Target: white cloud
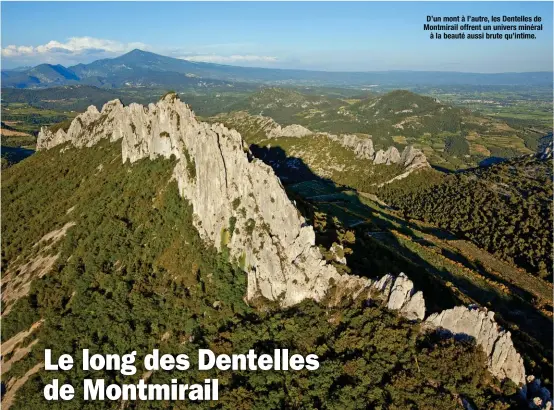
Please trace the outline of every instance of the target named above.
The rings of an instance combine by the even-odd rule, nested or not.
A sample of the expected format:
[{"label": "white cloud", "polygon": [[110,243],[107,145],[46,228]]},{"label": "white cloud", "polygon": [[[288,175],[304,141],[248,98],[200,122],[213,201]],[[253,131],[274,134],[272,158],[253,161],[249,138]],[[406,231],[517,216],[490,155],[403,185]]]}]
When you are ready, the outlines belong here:
[{"label": "white cloud", "polygon": [[241,63],[239,62],[250,63],[256,62],[271,63],[278,61],[277,57],[269,56],[247,55],[232,55],[228,56],[218,55],[192,55],[190,56],[184,56],[179,58],[191,61],[207,62],[216,63]]},{"label": "white cloud", "polygon": [[7,47],[3,48],[2,47],[1,54],[2,56],[7,57],[13,57],[20,56],[31,55],[35,52],[33,47],[22,46],[8,45]]},{"label": "white cloud", "polygon": [[102,39],[87,36],[83,37],[71,37],[62,42],[56,40],[52,40],[44,44],[34,46],[20,45],[9,45],[1,49],[1,55],[7,65],[13,66],[20,65],[33,65],[39,63],[48,63],[69,65],[80,63],[87,63],[98,59],[115,57],[137,48],[190,61],[207,62],[226,64],[235,64],[249,66],[272,66],[279,61],[277,57],[264,55],[238,53],[228,49],[240,46],[244,48],[246,44],[220,44],[189,46],[185,49],[181,47],[167,48],[156,48],[140,42],[131,42],[127,43],[114,40]]},{"label": "white cloud", "polygon": [[72,37],[63,42],[52,40],[45,44],[36,46],[23,46],[9,45],[1,50],[2,56],[7,58],[14,57],[28,57],[41,55],[64,54],[78,55],[83,54],[87,54],[91,52],[100,52],[117,54],[126,52],[136,48],[148,49],[147,45],[138,42],[126,43],[111,40],[99,39],[91,37]]}]

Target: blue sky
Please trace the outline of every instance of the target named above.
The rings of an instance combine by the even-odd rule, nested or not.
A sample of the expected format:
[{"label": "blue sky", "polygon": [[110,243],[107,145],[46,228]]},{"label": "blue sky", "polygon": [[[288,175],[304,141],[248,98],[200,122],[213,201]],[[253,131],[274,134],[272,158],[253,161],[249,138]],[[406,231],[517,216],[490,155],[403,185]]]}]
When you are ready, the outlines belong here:
[{"label": "blue sky", "polygon": [[[8,68],[45,62],[69,65],[120,55],[135,47],[179,58],[247,66],[313,69],[341,71],[406,70],[425,70],[482,72],[551,71],[553,61],[552,2],[304,2],[186,3],[168,2],[102,2],[1,2],[2,66]],[[423,28],[427,15],[452,16],[469,14],[475,16],[541,16],[544,30],[536,32],[538,40],[431,40]]]}]

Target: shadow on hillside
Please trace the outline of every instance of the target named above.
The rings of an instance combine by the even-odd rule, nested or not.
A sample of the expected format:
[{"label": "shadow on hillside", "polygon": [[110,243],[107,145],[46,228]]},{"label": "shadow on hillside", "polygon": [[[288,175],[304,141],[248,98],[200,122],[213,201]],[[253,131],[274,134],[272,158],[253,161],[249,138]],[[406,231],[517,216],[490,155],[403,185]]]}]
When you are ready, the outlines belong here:
[{"label": "shadow on hillside", "polygon": [[457,170],[453,170],[443,167],[436,165],[432,165],[432,168],[443,173],[448,174],[454,174],[458,172]]},{"label": "shadow on hillside", "polygon": [[11,165],[15,164],[25,159],[35,153],[35,150],[19,147],[1,146],[0,151],[1,149],[1,156],[6,159],[8,164]]},{"label": "shadow on hillside", "polygon": [[[530,343],[548,353],[552,348],[551,343],[553,335],[552,322],[535,308],[533,295],[497,275],[493,275],[478,261],[472,261],[454,250],[438,246],[422,237],[418,232],[432,235],[440,239],[460,239],[452,234],[437,228],[420,226],[384,211],[377,207],[371,207],[363,203],[351,188],[335,185],[331,180],[317,176],[301,158],[290,157],[279,147],[260,147],[253,144],[250,148],[255,157],[270,165],[285,187],[290,199],[294,200],[300,212],[311,224],[324,213],[326,221],[319,221],[315,229],[317,245],[322,245],[328,249],[338,236],[337,232],[341,227],[355,232],[356,241],[351,247],[354,253],[348,256],[348,267],[354,275],[376,278],[388,273],[398,274],[403,271],[412,279],[417,289],[424,292],[428,314],[455,306],[475,302],[496,312],[500,323],[505,320],[515,324],[533,340],[532,344],[526,337],[515,337],[516,344],[524,340],[528,351]],[[508,288],[508,292],[487,285],[481,286],[467,274],[455,274],[448,269],[448,265],[462,269],[466,268],[478,273],[486,280],[493,280]],[[398,233],[406,239],[403,243],[398,237]]]},{"label": "shadow on hillside", "polygon": [[424,226],[416,224],[410,221],[411,217],[410,219],[407,215],[403,218],[398,217],[392,214],[387,214],[386,217],[391,220],[404,227],[413,230],[417,230],[422,232],[426,234],[432,235],[442,240],[450,240],[461,239],[449,231],[443,229],[430,226]]},{"label": "shadow on hillside", "polygon": [[326,183],[333,183],[333,181],[319,176],[312,172],[310,168],[302,159],[294,157],[288,157],[283,149],[279,147],[262,147],[253,143],[249,148],[254,156],[272,167],[275,173],[280,179],[284,185],[288,185],[313,180]]}]

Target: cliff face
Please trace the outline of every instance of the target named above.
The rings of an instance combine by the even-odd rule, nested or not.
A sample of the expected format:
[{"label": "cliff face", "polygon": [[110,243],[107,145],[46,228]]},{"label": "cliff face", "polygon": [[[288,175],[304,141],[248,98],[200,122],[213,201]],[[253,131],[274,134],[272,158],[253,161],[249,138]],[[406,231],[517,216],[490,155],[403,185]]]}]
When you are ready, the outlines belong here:
[{"label": "cliff face", "polygon": [[[89,146],[106,137],[112,141],[121,140],[123,161],[133,162],[143,158],[166,157],[175,156],[178,160],[174,173],[181,195],[189,200],[193,207],[195,218],[194,223],[202,238],[220,250],[227,246],[231,255],[248,274],[248,299],[262,296],[283,306],[289,306],[308,298],[321,301],[331,288],[340,293],[344,289],[354,293],[369,292],[373,284],[370,280],[338,274],[333,266],[326,264],[315,242],[315,233],[288,198],[279,180],[269,166],[258,160],[250,159],[240,134],[221,125],[198,122],[191,110],[174,95],[168,95],[156,104],[145,107],[134,103],[125,108],[118,100],[107,103],[99,113],[93,106],[73,121],[67,132],[60,130],[54,134],[45,129],[41,131],[36,149],[47,149],[67,141],[78,147]],[[424,318],[424,299],[420,296],[421,306],[411,306],[414,318]],[[394,303],[400,310],[405,303]],[[406,304],[412,294],[405,294]]]},{"label": "cliff face", "polygon": [[[390,309],[396,310],[410,320],[425,319],[425,301],[421,292],[416,292],[412,283],[403,273],[398,276],[386,275],[378,281],[338,273],[334,267],[326,263],[315,243],[315,233],[289,199],[271,167],[258,160],[251,158],[240,134],[219,124],[210,124],[197,121],[192,111],[172,93],[158,102],[147,107],[135,104],[125,107],[117,100],[106,103],[100,113],[94,106],[74,119],[67,132],[59,130],[55,133],[43,128],[38,136],[37,149],[49,149],[63,143],[68,142],[78,147],[91,146],[104,138],[114,141],[121,141],[123,162],[134,162],[143,158],[176,156],[177,164],[173,173],[181,195],[190,201],[194,212],[194,224],[203,239],[222,251],[224,247],[248,275],[247,296],[248,300],[263,297],[284,307],[293,305],[307,298],[334,304],[346,297],[380,299]],[[513,346],[509,334],[491,330],[485,339],[472,329],[480,329],[484,323],[491,329],[497,329],[492,316],[476,316],[468,329],[464,321],[446,320],[459,311],[441,313],[440,317],[430,316],[428,326],[445,328],[453,332],[473,335],[489,356],[489,367],[494,375],[520,383],[525,374],[522,361]],[[414,152],[405,150],[399,159],[413,162]],[[358,143],[353,139],[347,143],[354,145]],[[488,349],[491,342],[495,349]]]},{"label": "cliff face", "polygon": [[465,335],[475,338],[477,344],[481,345],[488,358],[488,366],[491,372],[500,379],[509,378],[518,384],[525,383],[525,371],[522,358],[516,351],[513,345],[510,333],[500,329],[494,320],[494,313],[483,309],[468,308],[459,306],[429,316],[424,323],[433,328],[443,328],[454,334]]}]

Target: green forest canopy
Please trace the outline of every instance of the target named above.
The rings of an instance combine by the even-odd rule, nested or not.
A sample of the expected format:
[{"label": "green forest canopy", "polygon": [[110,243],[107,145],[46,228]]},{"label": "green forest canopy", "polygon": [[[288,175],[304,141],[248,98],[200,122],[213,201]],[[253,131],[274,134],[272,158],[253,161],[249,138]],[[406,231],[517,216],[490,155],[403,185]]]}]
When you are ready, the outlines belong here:
[{"label": "green forest canopy", "polygon": [[[42,317],[46,322],[27,339],[39,339],[31,352],[4,375],[4,381],[21,375],[43,359],[43,350],[50,347],[56,356],[65,352],[77,357],[84,347],[96,352],[123,354],[136,349],[141,355],[158,347],[162,353],[186,353],[193,357],[197,348],[208,348],[217,353],[238,353],[253,349],[261,353],[280,347],[304,354],[317,353],[322,364],[317,372],[222,372],[152,373],[150,383],[163,383],[175,378],[196,381],[215,376],[221,381],[220,402],[197,404],[201,408],[211,407],[240,409],[309,408],[460,408],[461,396],[478,408],[504,409],[517,404],[513,383],[498,384],[485,369],[484,354],[470,342],[461,343],[420,332],[419,326],[377,306],[356,303],[328,310],[310,300],[287,310],[257,309],[244,303],[245,274],[214,249],[205,246],[192,225],[192,210],[179,195],[174,182],[168,184],[174,163],[168,160],[143,160],[132,165],[122,165],[119,145],[102,142],[93,148],[79,151],[71,149],[61,154],[58,149],[41,152],[3,172],[2,264],[4,271],[14,266],[17,256],[33,257],[38,250],[31,245],[45,234],[72,220],[76,223],[52,251],[61,253],[53,272],[33,282],[29,295],[19,300],[3,321],[3,341],[8,339]],[[136,382],[141,375],[122,377],[117,371],[85,372],[76,367],[65,373],[39,371],[18,391],[14,409],[50,408],[41,395],[44,384],[57,377],[77,387],[77,400],[59,403],[62,409],[120,408],[120,403],[80,402],[81,382],[84,377],[105,378],[107,383]],[[168,402],[140,402],[135,408],[167,408]],[[187,403],[171,403],[172,408],[187,408]]]}]

